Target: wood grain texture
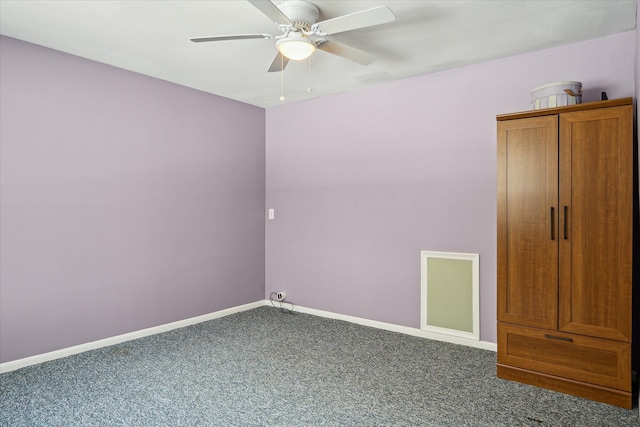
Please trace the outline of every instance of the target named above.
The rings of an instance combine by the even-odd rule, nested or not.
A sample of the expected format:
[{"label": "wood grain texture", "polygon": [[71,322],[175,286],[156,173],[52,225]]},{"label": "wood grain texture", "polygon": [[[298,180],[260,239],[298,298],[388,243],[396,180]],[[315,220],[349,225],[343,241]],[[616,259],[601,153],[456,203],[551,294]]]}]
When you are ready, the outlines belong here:
[{"label": "wood grain texture", "polygon": [[557,117],[547,117],[498,122],[498,320],[532,326],[553,329],[557,328],[558,232],[558,165],[558,128]]},{"label": "wood grain texture", "polygon": [[498,363],[583,382],[631,392],[631,347],[629,343],[550,331],[507,324],[498,324],[499,344]]},{"label": "wood grain texture", "polygon": [[630,342],[631,338],[632,220],[633,181],[632,174],[632,106],[625,106],[560,115],[560,206],[567,206],[567,217],[560,220],[567,224],[568,236],[560,240],[559,329],[563,331]]},{"label": "wood grain texture", "polygon": [[500,377],[528,383],[624,407],[631,408],[631,354],[633,234],[633,116],[631,98],[498,116],[498,261],[498,373]]}]

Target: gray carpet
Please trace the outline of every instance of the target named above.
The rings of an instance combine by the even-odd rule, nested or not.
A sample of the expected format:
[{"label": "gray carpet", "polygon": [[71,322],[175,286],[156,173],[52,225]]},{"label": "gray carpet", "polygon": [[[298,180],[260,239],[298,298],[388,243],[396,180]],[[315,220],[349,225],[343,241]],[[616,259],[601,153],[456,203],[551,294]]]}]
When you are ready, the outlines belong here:
[{"label": "gray carpet", "polygon": [[0,375],[0,425],[7,426],[631,426],[639,426],[638,409],[628,410],[496,378],[494,352],[428,340],[304,314],[285,314],[274,308],[263,307],[189,327],[25,368]]}]

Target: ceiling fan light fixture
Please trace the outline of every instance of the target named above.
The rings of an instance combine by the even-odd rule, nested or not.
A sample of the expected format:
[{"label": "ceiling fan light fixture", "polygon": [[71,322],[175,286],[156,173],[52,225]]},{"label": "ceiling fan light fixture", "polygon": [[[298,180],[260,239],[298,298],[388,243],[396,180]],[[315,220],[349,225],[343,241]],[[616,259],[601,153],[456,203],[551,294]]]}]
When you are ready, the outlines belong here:
[{"label": "ceiling fan light fixture", "polygon": [[315,44],[302,34],[298,33],[291,33],[288,37],[278,40],[276,46],[280,53],[291,60],[302,60],[307,58],[313,54],[316,48]]}]

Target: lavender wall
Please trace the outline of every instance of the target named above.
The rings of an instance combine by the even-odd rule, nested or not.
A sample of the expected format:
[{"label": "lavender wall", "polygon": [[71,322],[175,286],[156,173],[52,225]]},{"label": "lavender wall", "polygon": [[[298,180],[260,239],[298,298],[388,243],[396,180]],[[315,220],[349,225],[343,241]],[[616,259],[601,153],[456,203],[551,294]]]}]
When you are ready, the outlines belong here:
[{"label": "lavender wall", "polygon": [[586,90],[584,102],[597,100],[601,90],[607,91],[610,99],[634,95],[635,31],[605,38],[480,64],[267,110],[267,207],[276,209],[276,219],[267,222],[267,250],[266,293],[284,289],[291,300],[302,306],[419,328],[420,250],[480,253],[481,339],[495,343],[496,247],[496,133],[495,114],[529,110],[529,92],[538,85],[561,80],[581,80]]},{"label": "lavender wall", "polygon": [[1,238],[0,257],[0,361],[4,362],[261,300],[264,295],[264,266],[265,110],[4,37],[0,38],[0,130]]}]

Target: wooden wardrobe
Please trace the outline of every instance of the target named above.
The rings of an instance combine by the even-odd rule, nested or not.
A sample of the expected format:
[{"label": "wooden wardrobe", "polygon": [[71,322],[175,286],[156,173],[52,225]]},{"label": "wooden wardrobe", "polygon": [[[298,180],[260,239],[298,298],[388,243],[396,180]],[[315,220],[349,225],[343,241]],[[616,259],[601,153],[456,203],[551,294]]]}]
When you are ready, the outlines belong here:
[{"label": "wooden wardrobe", "polygon": [[628,408],[632,407],[631,336],[632,315],[633,165],[633,122],[632,99],[627,98],[497,116],[497,297],[498,343],[497,376]]}]

